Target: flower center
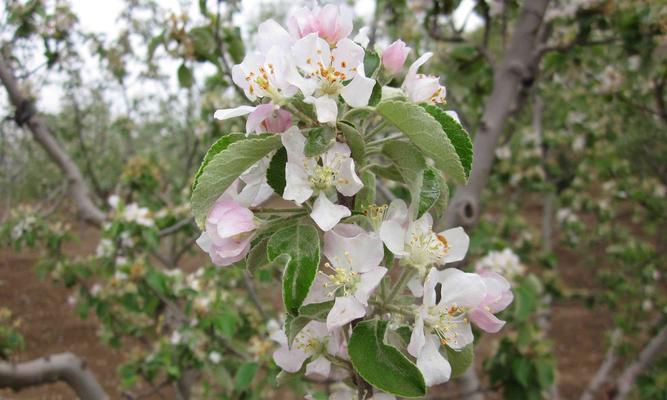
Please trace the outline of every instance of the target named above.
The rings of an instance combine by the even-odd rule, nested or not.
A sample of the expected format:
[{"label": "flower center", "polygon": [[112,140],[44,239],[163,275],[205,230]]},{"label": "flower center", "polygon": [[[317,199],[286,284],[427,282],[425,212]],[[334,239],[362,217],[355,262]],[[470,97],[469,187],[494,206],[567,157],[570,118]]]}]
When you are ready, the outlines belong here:
[{"label": "flower center", "polygon": [[[335,268],[329,263],[325,263],[325,267],[331,269],[334,273],[326,276],[329,278],[329,282],[324,284],[324,288],[331,288],[331,291],[327,294],[330,296],[348,296],[354,294],[356,291],[357,287],[361,281],[361,277],[359,273],[350,269],[344,268]],[[348,261],[351,261],[348,254],[346,254]]]},{"label": "flower center", "polygon": [[423,267],[443,260],[449,248],[447,241],[442,235],[437,235],[431,231],[427,232],[413,232],[410,239],[406,245],[406,249],[409,255],[405,258],[407,263],[417,267]]},{"label": "flower center", "polygon": [[375,231],[379,230],[379,229],[384,219],[388,206],[386,205],[379,205],[373,204],[366,207],[364,213],[370,220],[373,227]]},{"label": "flower center", "polygon": [[320,337],[314,336],[312,332],[306,328],[300,332],[294,340],[293,347],[303,350],[305,353],[313,355],[322,353],[326,352],[326,350],[328,339],[327,337]]},{"label": "flower center", "polygon": [[456,328],[459,324],[466,324],[469,322],[464,309],[457,306],[455,303],[445,308],[440,306],[428,307],[428,314],[425,319],[425,323],[430,327],[439,339],[441,344],[445,345],[452,342],[456,342],[460,335]]},{"label": "flower center", "polygon": [[320,190],[324,190],[330,187],[333,183],[336,177],[336,173],[331,167],[327,166],[323,166],[317,165],[314,169],[313,173],[309,176],[309,181],[312,187]]}]

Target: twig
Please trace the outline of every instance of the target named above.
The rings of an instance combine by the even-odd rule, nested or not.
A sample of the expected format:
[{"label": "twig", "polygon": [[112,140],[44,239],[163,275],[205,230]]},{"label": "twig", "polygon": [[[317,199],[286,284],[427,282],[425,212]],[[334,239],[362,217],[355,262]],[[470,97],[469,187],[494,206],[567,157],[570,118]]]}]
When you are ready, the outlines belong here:
[{"label": "twig", "polygon": [[617,328],[612,333],[609,346],[604,359],[597,371],[582,394],[579,400],[593,400],[595,395],[601,386],[606,382],[616,363],[617,358],[616,353],[617,347],[621,338],[621,330]]}]

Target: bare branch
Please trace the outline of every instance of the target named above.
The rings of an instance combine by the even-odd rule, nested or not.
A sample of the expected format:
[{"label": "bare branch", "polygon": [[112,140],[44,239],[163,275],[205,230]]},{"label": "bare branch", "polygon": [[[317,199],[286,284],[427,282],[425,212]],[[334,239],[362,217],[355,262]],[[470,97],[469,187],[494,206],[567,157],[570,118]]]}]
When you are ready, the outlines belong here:
[{"label": "bare branch", "polygon": [[90,197],[90,193],[82,174],[78,167],[64,150],[56,139],[51,133],[41,118],[37,114],[33,104],[21,91],[12,71],[2,54],[0,54],[0,79],[5,87],[10,99],[16,110],[16,121],[20,126],[26,123],[34,138],[44,149],[65,175],[68,181],[71,195],[83,219],[95,225],[100,225],[105,219],[105,213],[97,207]]},{"label": "bare branch", "polygon": [[84,400],[104,400],[109,398],[83,360],[71,353],[60,353],[30,361],[16,364],[12,363],[0,362],[0,388],[10,388],[16,391],[30,387],[62,381],[71,387],[76,393],[78,397]]},{"label": "bare branch", "polygon": [[613,400],[623,400],[627,397],[635,383],[636,379],[651,366],[653,362],[667,350],[667,325],[664,325],[661,329],[649,342],[640,353],[636,361],[631,364],[625,369],[617,380],[616,393]]},{"label": "bare branch", "polygon": [[593,400],[595,395],[601,386],[606,382],[616,363],[617,358],[616,353],[617,347],[621,338],[621,330],[617,328],[612,333],[609,347],[606,353],[603,361],[596,373],[582,394],[579,400]]}]

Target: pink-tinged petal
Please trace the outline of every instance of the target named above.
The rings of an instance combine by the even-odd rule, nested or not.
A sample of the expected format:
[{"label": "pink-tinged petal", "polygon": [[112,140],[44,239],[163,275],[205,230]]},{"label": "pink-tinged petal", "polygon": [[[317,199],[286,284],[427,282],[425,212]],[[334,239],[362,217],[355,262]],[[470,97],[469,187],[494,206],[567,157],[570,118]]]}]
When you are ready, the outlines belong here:
[{"label": "pink-tinged petal", "polygon": [[338,109],[336,101],[326,96],[317,97],[317,98],[311,96],[304,99],[304,103],[313,104],[315,107],[317,118],[320,123],[324,123],[335,122],[337,118],[338,113]]},{"label": "pink-tinged petal", "polygon": [[209,237],[205,231],[201,233],[200,237],[196,240],[196,244],[204,251],[208,253],[210,251],[211,245],[211,241]]},{"label": "pink-tinged petal", "polygon": [[221,251],[215,246],[213,246],[209,254],[214,265],[219,266],[227,266],[235,263],[241,260],[246,256],[250,249],[250,236],[248,239],[238,244],[238,248],[230,250],[225,250],[225,252],[230,253],[237,253],[227,256],[220,256]]},{"label": "pink-tinged petal", "polygon": [[365,272],[369,271],[373,268],[378,267],[384,256],[382,243],[378,236],[364,231],[355,225],[339,224],[332,230],[324,234],[324,242],[323,253],[335,268],[341,268],[358,272]]},{"label": "pink-tinged petal", "polygon": [[382,279],[385,275],[387,271],[387,269],[383,267],[374,267],[370,271],[360,274],[360,281],[355,292],[354,297],[361,303],[366,307],[368,299],[372,293],[379,284]]},{"label": "pink-tinged petal", "polygon": [[295,346],[291,350],[286,346],[282,346],[274,352],[273,357],[274,360],[279,367],[285,371],[293,373],[298,371],[302,368],[303,363],[310,355]]},{"label": "pink-tinged petal", "polygon": [[468,315],[472,322],[476,324],[479,328],[486,332],[495,333],[499,331],[505,325],[505,321],[500,320],[494,315],[490,312],[480,307],[470,311]]},{"label": "pink-tinged petal", "polygon": [[285,131],[291,126],[292,120],[291,114],[288,111],[279,109],[279,107],[272,104],[262,104],[257,107],[248,117],[246,124],[246,133],[261,133],[265,132],[276,133],[281,133]]},{"label": "pink-tinged petal", "polygon": [[288,344],[288,340],[286,335],[283,329],[278,329],[273,332],[270,336],[271,339],[277,342],[280,346],[285,346],[285,348]]},{"label": "pink-tinged petal", "polygon": [[330,331],[339,328],[356,319],[361,318],[366,315],[366,308],[357,300],[351,296],[345,297],[336,297],[334,305],[328,314],[326,323],[327,327]]},{"label": "pink-tinged petal", "polygon": [[206,227],[212,237],[227,238],[254,230],[256,227],[254,220],[254,214],[249,209],[237,206],[225,213],[223,219],[219,221],[214,225],[207,221]]},{"label": "pink-tinged petal", "polygon": [[470,240],[468,235],[467,235],[462,227],[458,227],[450,229],[444,231],[439,234],[440,239],[444,238],[447,245],[447,250],[444,262],[447,263],[460,261],[464,259],[469,247]]},{"label": "pink-tinged petal", "polygon": [[439,304],[447,306],[453,305],[468,309],[473,309],[480,305],[486,295],[486,287],[483,281],[479,275],[472,273],[467,273],[454,268],[450,268],[437,272],[439,276],[437,280],[442,284],[441,292],[442,296]]},{"label": "pink-tinged petal", "polygon": [[247,119],[246,126],[246,133],[258,133],[265,132],[262,122],[270,116],[273,112],[276,106],[272,104],[261,104],[254,109],[250,114]]},{"label": "pink-tinged petal", "polygon": [[322,230],[326,232],[330,230],[343,218],[351,215],[351,211],[345,206],[334,204],[328,199],[324,193],[320,193],[313,206],[313,209],[310,215],[313,220],[318,226]]},{"label": "pink-tinged petal", "polygon": [[473,343],[474,339],[472,329],[470,323],[465,320],[467,319],[463,319],[450,326],[450,330],[445,333],[447,342],[446,341],[447,346],[455,350],[461,350],[469,344]]},{"label": "pink-tinged petal", "polygon": [[401,70],[411,49],[406,46],[405,42],[399,39],[394,42],[382,51],[381,59],[383,67],[391,74],[396,74]]},{"label": "pink-tinged petal", "polygon": [[310,288],[305,300],[304,299],[303,305],[321,303],[334,299],[330,295],[331,289],[324,286],[330,282],[330,278],[324,274],[318,273],[316,276],[314,281]]},{"label": "pink-tinged petal", "polygon": [[221,109],[217,110],[214,114],[214,118],[220,120],[224,120],[246,115],[251,113],[256,110],[257,107],[249,106],[240,106],[235,108],[229,109]]},{"label": "pink-tinged petal", "polygon": [[428,387],[447,382],[451,376],[451,364],[439,353],[439,343],[434,335],[429,335],[426,340],[420,354],[417,358],[417,366],[422,373],[427,387]]},{"label": "pink-tinged petal", "polygon": [[346,103],[352,107],[362,107],[367,106],[375,84],[375,80],[364,76],[357,73],[350,83],[342,89],[340,93]]},{"label": "pink-tinged petal", "polygon": [[328,377],[330,373],[331,369],[331,362],[324,357],[325,356],[321,356],[307,364],[306,369],[305,375],[309,377],[318,376],[324,378]]},{"label": "pink-tinged petal", "polygon": [[269,199],[274,193],[273,189],[265,182],[259,182],[257,183],[247,184],[238,195],[238,201],[242,204],[246,204],[250,207],[255,207],[260,205]]},{"label": "pink-tinged petal", "polygon": [[415,324],[412,332],[410,341],[407,348],[409,354],[410,354],[414,357],[419,357],[426,342],[426,338],[424,332],[424,322],[420,313],[415,318]]},{"label": "pink-tinged petal", "polygon": [[428,52],[424,54],[411,64],[406,75],[403,85],[403,89],[405,90],[407,86],[413,85],[417,77],[417,72],[420,67],[425,63],[433,56],[433,52]]}]

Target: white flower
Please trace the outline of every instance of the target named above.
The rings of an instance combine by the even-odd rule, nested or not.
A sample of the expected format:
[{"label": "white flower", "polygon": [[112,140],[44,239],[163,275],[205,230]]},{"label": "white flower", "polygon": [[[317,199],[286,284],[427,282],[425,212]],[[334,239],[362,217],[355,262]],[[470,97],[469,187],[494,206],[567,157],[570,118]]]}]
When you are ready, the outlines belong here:
[{"label": "white flower", "polygon": [[209,360],[214,364],[218,364],[221,362],[222,358],[221,354],[218,352],[214,351],[209,354]]},{"label": "white flower", "polygon": [[173,331],[170,338],[170,343],[173,345],[177,345],[181,343],[182,341],[182,335],[177,331]]},{"label": "white flower", "polygon": [[415,324],[407,350],[412,355],[417,358],[417,366],[424,376],[427,387],[448,381],[451,374],[451,366],[438,350],[441,344],[446,345],[455,350],[461,350],[474,341],[469,319],[467,313],[480,305],[486,296],[486,287],[481,277],[476,274],[468,273],[452,268],[446,269],[442,271],[432,268],[426,278],[423,288],[424,297],[423,304],[419,307],[415,320]]},{"label": "white flower", "polygon": [[447,263],[461,261],[467,252],[470,239],[461,227],[449,229],[437,234],[433,232],[432,227],[433,222],[432,217],[429,213],[425,213],[422,217],[415,221],[411,218],[406,203],[399,199],[392,202],[387,210],[385,218],[380,227],[380,237],[390,251],[398,258],[402,259],[404,263],[416,267],[424,272],[426,267],[434,264],[439,265]]},{"label": "white flower", "polygon": [[[346,196],[353,196],[364,186],[356,174],[354,161],[350,156],[350,149],[346,144],[336,143],[322,155],[317,157],[305,157],[303,153],[306,140],[297,127],[292,127],[282,135],[282,141],[287,151],[288,159],[286,166],[286,186],[282,198],[301,204],[317,193],[318,197],[314,204],[313,209],[310,215],[320,228],[325,231],[330,230],[344,217],[351,215],[350,211],[347,207],[335,204],[328,199],[326,192],[335,187],[337,191]],[[321,165],[317,160],[321,160]]]},{"label": "white flower", "polygon": [[[336,121],[338,112],[337,99],[339,94],[347,104],[353,107],[361,107],[367,105],[376,81],[363,75],[363,67],[364,49],[349,39],[341,39],[332,50],[327,42],[321,38],[314,32],[300,39],[292,46],[292,57],[301,74],[296,71],[289,76],[288,81],[299,88],[303,94],[306,102],[315,105],[318,121],[324,123]],[[344,85],[347,80],[352,81]]]},{"label": "white flower", "polygon": [[445,102],[446,94],[446,88],[439,83],[439,77],[430,75],[418,74],[417,71],[422,65],[432,57],[433,53],[427,52],[416,60],[409,68],[402,86],[402,88],[406,93],[410,101],[417,103],[427,102],[432,104]]},{"label": "white flower", "polygon": [[335,297],[335,302],[327,317],[327,328],[331,330],[341,327],[355,319],[365,316],[369,297],[386,273],[387,269],[379,266],[384,256],[382,242],[376,234],[366,232],[361,228],[355,225],[345,224],[339,224],[332,230],[325,233],[323,253],[329,262],[324,265],[334,273],[327,275],[323,273],[316,284],[325,290],[325,301]]},{"label": "white flower", "polygon": [[501,251],[492,251],[490,252],[476,263],[475,268],[476,272],[480,273],[484,271],[490,271],[512,280],[516,277],[524,274],[525,268],[521,263],[519,257],[510,248],[506,248]]},{"label": "white flower", "polygon": [[287,372],[293,373],[299,371],[306,360],[311,359],[306,368],[306,376],[328,377],[331,371],[331,362],[326,358],[326,354],[337,355],[341,339],[339,333],[332,333],[328,331],[325,324],[317,321],[311,321],[296,335],[291,347],[288,344],[287,336],[283,330],[276,331],[270,337],[280,344],[280,348],[275,351],[273,355],[274,360],[278,366]]},{"label": "white flower", "polygon": [[135,203],[131,203],[124,207],[122,217],[125,221],[148,227],[153,227],[155,223],[150,216],[150,210],[145,207],[139,207],[139,205]]}]

